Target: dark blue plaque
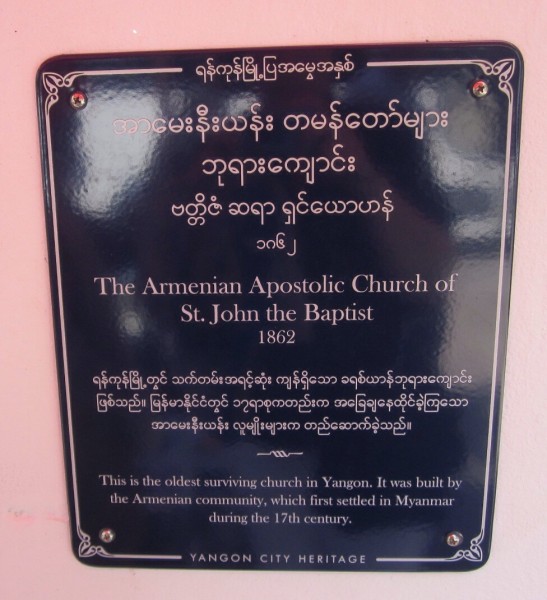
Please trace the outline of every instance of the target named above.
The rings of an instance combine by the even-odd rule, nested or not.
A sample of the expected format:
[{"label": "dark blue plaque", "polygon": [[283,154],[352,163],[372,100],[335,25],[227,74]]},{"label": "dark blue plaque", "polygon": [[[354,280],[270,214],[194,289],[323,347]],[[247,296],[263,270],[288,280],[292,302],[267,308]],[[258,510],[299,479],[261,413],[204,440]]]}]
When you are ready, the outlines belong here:
[{"label": "dark blue plaque", "polygon": [[37,78],[54,312],[73,542],[76,557],[90,565],[201,568],[359,570],[467,570],[482,566],[489,554],[507,328],[523,62],[515,48],[503,43],[236,50],[54,58],[43,65]]}]

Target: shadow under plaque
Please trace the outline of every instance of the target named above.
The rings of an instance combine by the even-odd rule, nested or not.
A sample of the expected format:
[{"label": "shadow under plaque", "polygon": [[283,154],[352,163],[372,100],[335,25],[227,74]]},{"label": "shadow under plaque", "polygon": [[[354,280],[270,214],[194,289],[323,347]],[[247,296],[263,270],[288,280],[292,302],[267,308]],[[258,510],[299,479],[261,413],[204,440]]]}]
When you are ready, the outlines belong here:
[{"label": "shadow under plaque", "polygon": [[77,558],[90,565],[198,568],[360,570],[470,570],[486,562],[490,546],[512,256],[522,63],[517,50],[505,43],[289,48],[60,57],[45,62],[37,78],[55,326],[73,543]]}]

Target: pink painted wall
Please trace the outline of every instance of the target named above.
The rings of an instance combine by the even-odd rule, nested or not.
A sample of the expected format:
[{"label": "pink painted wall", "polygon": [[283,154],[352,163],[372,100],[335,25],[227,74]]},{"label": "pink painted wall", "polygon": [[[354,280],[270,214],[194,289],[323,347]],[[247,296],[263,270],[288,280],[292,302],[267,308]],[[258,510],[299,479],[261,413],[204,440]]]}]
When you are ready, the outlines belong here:
[{"label": "pink painted wall", "polygon": [[[0,7],[0,55],[2,79],[0,90],[0,275],[0,353],[0,599],[53,598],[57,600],[173,598],[333,598],[508,599],[547,598],[546,442],[545,327],[547,234],[545,141],[547,137],[545,112],[547,0],[487,0],[343,1],[235,0],[224,3],[215,0],[93,1],[2,0]],[[54,354],[34,86],[35,71],[43,60],[55,54],[248,46],[484,40],[503,39],[518,45],[524,56],[526,73],[518,212],[509,345],[493,550],[489,563],[479,571],[466,574],[364,574],[199,572],[87,568],[78,563],[70,551]]]}]

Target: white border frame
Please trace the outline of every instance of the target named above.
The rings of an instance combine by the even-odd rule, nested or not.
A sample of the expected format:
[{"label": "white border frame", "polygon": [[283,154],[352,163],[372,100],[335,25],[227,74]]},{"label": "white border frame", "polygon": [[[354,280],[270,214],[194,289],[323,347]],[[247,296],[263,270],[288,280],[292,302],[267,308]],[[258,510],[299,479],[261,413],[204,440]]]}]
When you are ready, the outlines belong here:
[{"label": "white border frame", "polygon": [[[503,208],[502,216],[494,351],[490,400],[490,406],[481,531],[471,539],[469,549],[459,549],[452,557],[377,557],[376,561],[382,563],[432,562],[437,563],[458,561],[463,559],[476,563],[483,562],[483,551],[481,547],[485,534],[489,494],[494,426],[494,410],[499,360],[499,342],[503,303],[503,275],[505,267],[507,220],[511,166],[512,124],[514,105],[514,94],[511,80],[515,71],[515,58],[501,60],[493,64],[484,60],[472,59],[452,60],[400,61],[368,62],[365,67],[372,68],[454,65],[478,65],[486,76],[498,77],[498,87],[508,98]],[[59,99],[59,88],[71,87],[77,78],[83,76],[130,75],[170,73],[181,73],[183,68],[77,71],[63,75],[47,71],[42,74],[42,84],[46,92],[44,104],[49,182],[55,251],[57,284],[65,388],[69,434],[74,506],[77,532],[80,542],[78,549],[79,558],[88,558],[96,555],[112,559],[182,560],[181,555],[130,555],[109,553],[101,545],[92,545],[90,536],[81,529],[77,485],[70,388],[68,377],[68,363],[58,236],[57,211],[50,119],[50,111]]]}]

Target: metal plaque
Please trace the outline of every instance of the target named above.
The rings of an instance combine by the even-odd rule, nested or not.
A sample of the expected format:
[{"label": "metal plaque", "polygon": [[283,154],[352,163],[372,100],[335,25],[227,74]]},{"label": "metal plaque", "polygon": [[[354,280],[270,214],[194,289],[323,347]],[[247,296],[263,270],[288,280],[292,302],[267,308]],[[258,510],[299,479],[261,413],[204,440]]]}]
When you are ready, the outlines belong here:
[{"label": "metal plaque", "polygon": [[512,254],[522,63],[519,52],[506,43],[290,48],[58,57],[43,64],[37,78],[52,287],[73,544],[77,558],[90,565],[236,569],[393,570],[470,570],[485,563],[490,549]]}]

